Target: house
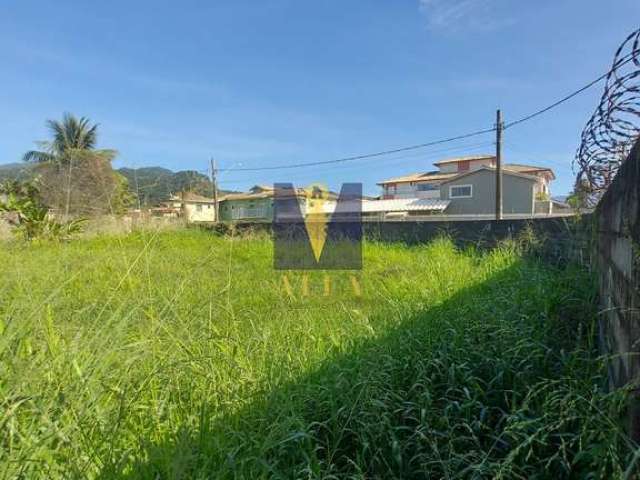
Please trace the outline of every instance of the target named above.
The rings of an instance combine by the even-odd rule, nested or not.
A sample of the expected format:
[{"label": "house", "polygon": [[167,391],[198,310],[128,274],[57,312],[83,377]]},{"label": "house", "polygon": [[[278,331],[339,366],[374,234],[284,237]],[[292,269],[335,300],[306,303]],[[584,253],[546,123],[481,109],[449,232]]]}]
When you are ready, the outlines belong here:
[{"label": "house", "polygon": [[170,199],[158,208],[150,209],[153,215],[165,217],[183,217],[189,223],[199,223],[215,222],[215,203],[213,199],[191,192],[183,192],[178,195],[171,195]]},{"label": "house", "polygon": [[[416,173],[383,181],[378,183],[383,189],[382,199],[411,198],[440,198],[440,184],[458,175],[483,167],[495,167],[495,155],[476,155],[443,160],[433,163],[439,170],[422,173]],[[504,164],[503,171],[511,171],[534,176],[539,180],[536,189],[536,193],[549,197],[550,193],[550,182],[556,178],[551,168],[517,164]]]},{"label": "house", "polygon": [[220,199],[220,219],[223,221],[270,221],[273,216],[273,201],[274,191],[273,187],[268,186],[256,185],[246,193],[237,193],[229,194]]},{"label": "house", "polygon": [[[274,204],[275,190],[273,186],[257,185],[250,189],[248,193],[229,194],[220,199],[220,219],[223,221],[262,221],[269,222],[273,220],[274,212]],[[308,189],[296,188],[295,192],[302,215],[306,215],[308,210],[314,205],[314,191],[310,193]],[[324,201],[330,203],[335,203],[337,196],[334,192],[328,192],[328,199]]]},{"label": "house", "polygon": [[[483,166],[477,169],[460,174],[441,183],[440,188],[440,196],[442,200],[450,200],[444,214],[452,215],[471,215],[494,214],[496,206],[496,169],[491,167]],[[530,215],[536,212],[536,189],[538,182],[537,177],[504,169],[502,178],[503,214],[521,214]]]},{"label": "house", "polygon": [[[379,183],[383,190],[382,198],[386,200],[409,199],[438,199],[448,202],[444,214],[465,214],[470,215],[495,213],[495,170],[496,164],[494,155],[476,155],[443,160],[433,163],[439,170],[422,173],[418,173],[390,179]],[[543,213],[547,214],[552,212],[552,204],[549,200],[550,194],[550,183],[556,178],[551,168],[519,164],[505,164],[502,169],[503,173],[503,213],[508,214],[526,214]]]}]

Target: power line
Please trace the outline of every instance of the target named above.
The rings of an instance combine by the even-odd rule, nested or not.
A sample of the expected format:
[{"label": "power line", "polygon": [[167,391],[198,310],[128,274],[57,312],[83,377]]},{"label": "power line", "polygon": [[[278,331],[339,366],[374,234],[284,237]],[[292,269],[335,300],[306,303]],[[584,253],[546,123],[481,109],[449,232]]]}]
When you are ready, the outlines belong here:
[{"label": "power line", "polygon": [[610,70],[593,80],[579,89],[569,94],[550,105],[505,125],[504,129],[507,129],[511,127],[527,121],[536,117],[562,104],[595,85],[606,78],[615,70],[628,63],[634,59],[633,51],[625,60],[620,63],[615,64]]},{"label": "power line", "polygon": [[[294,164],[270,166],[266,167],[252,167],[226,169],[222,171],[263,171],[289,169],[346,162],[378,157],[406,151],[414,150],[476,136],[496,131],[496,127],[481,130],[443,139],[405,147],[348,157],[325,161],[309,162]],[[618,62],[610,69],[606,72],[577,90],[563,97],[554,103],[516,120],[505,125],[504,129],[523,123],[547,112],[573,98],[606,78],[615,70],[628,63],[634,59],[636,52],[632,52]]]},{"label": "power line", "polygon": [[495,127],[481,130],[465,134],[415,145],[360,155],[335,159],[326,161],[321,161],[282,165],[264,167],[244,168],[236,168],[224,169],[220,171],[260,171],[288,169],[339,163],[377,157],[413,150],[424,148],[435,145],[447,143],[488,133],[495,131]]},{"label": "power line", "polygon": [[[458,150],[464,150],[495,145],[494,141],[485,142],[452,146],[424,152],[416,152],[403,155],[388,157],[386,165],[396,165],[408,159],[414,159],[419,157],[419,160],[426,161],[436,159],[441,157],[442,153],[450,152]],[[336,168],[342,168],[338,165],[313,171],[316,173],[305,174],[301,177],[297,174],[296,178],[309,178],[317,175],[335,171]],[[233,183],[235,184],[247,182],[251,182],[253,177],[249,177],[244,179],[237,178],[231,179],[223,179],[220,183]]]}]

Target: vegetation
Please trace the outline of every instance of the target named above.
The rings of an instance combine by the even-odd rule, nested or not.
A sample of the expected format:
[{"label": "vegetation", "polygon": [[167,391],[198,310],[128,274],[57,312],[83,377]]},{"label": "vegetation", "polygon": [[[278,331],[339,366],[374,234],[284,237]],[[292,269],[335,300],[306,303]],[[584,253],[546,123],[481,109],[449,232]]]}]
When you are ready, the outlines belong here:
[{"label": "vegetation", "polygon": [[8,181],[26,181],[32,179],[33,175],[32,169],[33,165],[27,165],[23,163],[9,163],[0,165],[0,183]]},{"label": "vegetation", "polygon": [[[212,183],[207,176],[195,171],[180,171],[176,172],[160,167],[146,167],[137,169],[123,168],[118,170],[128,181],[130,193],[138,200],[140,205],[144,207],[157,205],[168,200],[171,194],[177,194],[183,191],[189,191],[208,197],[212,197]],[[223,190],[219,190],[220,194],[230,193]]]},{"label": "vegetation", "polygon": [[152,478],[164,479],[265,478],[620,478],[633,450],[618,427],[622,393],[604,394],[603,368],[594,353],[595,292],[592,279],[581,270],[556,268],[522,256],[508,245],[487,253],[457,251],[446,239],[421,247],[366,244],[364,271],[354,277],[344,272],[331,272],[331,295],[325,295],[325,272],[297,273],[273,271],[270,242],[264,238],[238,239],[190,231],[33,246],[27,250],[11,244],[1,250],[0,305],[0,471],[3,478]]},{"label": "vegetation", "polygon": [[[206,196],[212,196],[212,183],[206,175],[191,170],[174,172],[160,167],[148,167],[136,169],[124,168],[114,171],[111,164],[118,152],[111,149],[97,149],[98,126],[85,117],[78,118],[66,112],[61,120],[48,120],[46,124],[51,134],[51,140],[36,142],[40,149],[27,151],[23,157],[25,163],[0,165],[0,180],[27,181],[37,178],[41,184],[41,196],[45,204],[58,212],[67,215],[100,215],[106,213],[122,213],[131,206],[151,207],[169,199],[170,195],[184,191],[190,191]],[[221,189],[220,194],[229,193]]]},{"label": "vegetation", "polygon": [[37,142],[41,149],[28,151],[22,159],[26,162],[38,164],[33,173],[42,180],[41,194],[46,205],[67,217],[71,214],[90,215],[98,215],[106,213],[122,213],[131,203],[132,199],[128,192],[125,178],[113,171],[111,163],[117,154],[116,150],[96,149],[98,125],[91,125],[89,119],[83,117],[79,119],[68,113],[63,116],[62,121],[48,120],[47,125],[52,136],[51,140]]},{"label": "vegetation", "polygon": [[[210,197],[212,193],[212,185],[210,179],[201,173],[189,170],[174,172],[168,169],[160,167],[145,167],[136,169],[126,168],[115,169],[115,173],[126,188],[126,195],[131,199],[127,202],[132,206],[152,207],[168,200],[171,194],[176,194],[183,191],[195,192],[201,195]],[[7,180],[25,180],[32,179],[37,173],[37,164],[13,163],[0,166],[0,181]],[[232,192],[228,190],[218,189],[221,195]]]},{"label": "vegetation", "polygon": [[550,200],[550,196],[548,193],[544,192],[538,192],[536,195],[536,201],[548,201]]},{"label": "vegetation", "polygon": [[567,198],[567,203],[574,209],[578,211],[593,207],[597,202],[594,203],[593,193],[589,182],[585,179],[579,179],[576,182],[573,190]]},{"label": "vegetation", "polygon": [[0,185],[0,196],[5,197],[0,202],[0,213],[5,212],[8,223],[13,226],[13,233],[25,240],[67,240],[72,236],[81,232],[85,219],[77,219],[65,221],[59,221],[49,214],[49,210],[42,202],[37,181],[24,182],[12,181]]},{"label": "vegetation", "polygon": [[90,120],[84,117],[78,119],[69,113],[65,113],[61,122],[56,120],[48,120],[46,123],[52,135],[52,140],[37,142],[43,150],[29,150],[23,157],[24,162],[49,163],[66,166],[72,162],[74,153],[91,151],[100,154],[113,157],[116,152],[109,150],[96,151],[97,137],[97,125],[90,125]]}]

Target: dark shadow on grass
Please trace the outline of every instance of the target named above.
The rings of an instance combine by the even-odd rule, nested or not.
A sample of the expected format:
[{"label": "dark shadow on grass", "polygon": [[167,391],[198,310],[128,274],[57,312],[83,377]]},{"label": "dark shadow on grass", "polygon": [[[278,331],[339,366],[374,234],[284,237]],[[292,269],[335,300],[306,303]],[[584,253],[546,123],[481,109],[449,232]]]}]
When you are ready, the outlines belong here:
[{"label": "dark shadow on grass", "polygon": [[593,304],[590,292],[579,298],[567,297],[581,274],[562,272],[545,277],[550,284],[535,289],[534,273],[543,270],[539,265],[520,262],[473,287],[460,291],[439,305],[417,313],[380,338],[363,340],[349,352],[329,358],[317,370],[259,397],[237,413],[216,418],[208,406],[202,406],[200,427],[194,430],[185,428],[161,443],[141,439],[146,460],[128,464],[106,464],[100,478],[446,478],[490,478],[502,473],[504,478],[524,478],[539,474],[543,478],[562,478],[592,469],[598,453],[588,451],[595,445],[579,445],[582,412],[574,411],[574,419],[562,424],[563,408],[549,412],[551,399],[556,399],[553,380],[564,379],[556,390],[565,392],[567,368],[585,368],[578,372],[590,386],[597,377],[597,369],[590,370],[589,352],[582,353],[584,365],[567,366],[570,362],[581,363],[570,355],[575,346],[587,343],[576,334],[592,315]]}]

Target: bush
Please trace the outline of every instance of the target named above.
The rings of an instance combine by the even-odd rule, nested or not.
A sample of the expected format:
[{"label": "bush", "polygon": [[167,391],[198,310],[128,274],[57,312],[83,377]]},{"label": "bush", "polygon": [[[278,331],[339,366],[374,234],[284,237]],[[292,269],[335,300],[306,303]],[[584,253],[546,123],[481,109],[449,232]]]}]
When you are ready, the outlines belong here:
[{"label": "bush", "polygon": [[40,198],[40,192],[38,180],[26,182],[10,181],[0,187],[0,193],[5,197],[5,201],[0,201],[0,212],[7,212],[6,219],[13,228],[13,233],[22,238],[29,241],[37,239],[52,240],[68,240],[74,235],[82,231],[86,219],[73,219],[62,222],[58,221],[49,213],[49,209],[43,204]]}]

